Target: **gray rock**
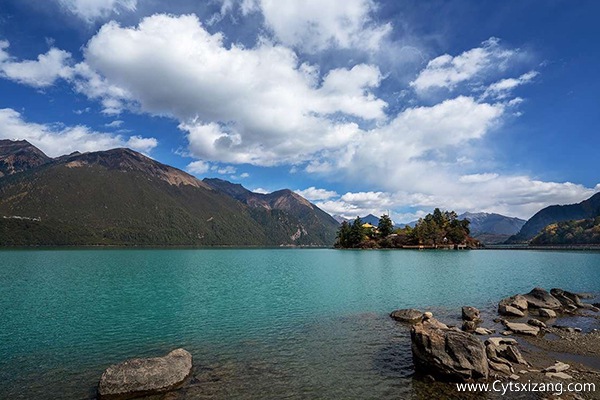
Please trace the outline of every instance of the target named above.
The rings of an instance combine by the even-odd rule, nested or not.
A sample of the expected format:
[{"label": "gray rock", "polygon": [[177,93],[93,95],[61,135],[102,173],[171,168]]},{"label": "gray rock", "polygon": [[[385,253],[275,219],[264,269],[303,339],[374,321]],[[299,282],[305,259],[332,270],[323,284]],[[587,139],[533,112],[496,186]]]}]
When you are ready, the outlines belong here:
[{"label": "gray rock", "polygon": [[498,313],[502,315],[509,316],[522,317],[525,315],[522,311],[515,307],[510,305],[499,304],[498,309]]},{"label": "gray rock", "polygon": [[507,375],[511,375],[514,371],[512,367],[508,364],[501,362],[497,362],[494,360],[489,359],[491,360],[488,360],[489,367],[496,371],[500,372]]},{"label": "gray rock", "polygon": [[544,289],[539,287],[532,289],[528,294],[522,295],[527,301],[529,308],[546,308],[554,310],[562,308],[561,302]]},{"label": "gray rock", "polygon": [[462,330],[466,332],[473,332],[476,330],[477,326],[476,322],[474,321],[463,321]]},{"label": "gray rock", "polygon": [[509,330],[505,331],[502,331],[501,334],[505,336],[508,336],[513,334],[515,332],[513,332]]},{"label": "gray rock", "polygon": [[500,301],[499,305],[510,306],[518,309],[522,311],[524,311],[528,309],[528,304],[527,300],[523,295],[517,294],[517,295],[506,298]]},{"label": "gray rock", "polygon": [[415,322],[420,321],[424,313],[415,309],[399,309],[401,310],[396,310],[391,313],[390,317],[398,321],[405,322]]},{"label": "gray rock", "polygon": [[480,315],[480,311],[477,308],[469,306],[463,306],[462,309],[462,319],[465,321],[481,321]]},{"label": "gray rock", "polygon": [[492,330],[480,327],[477,327],[474,332],[479,335],[490,335],[494,333],[494,331]]},{"label": "gray rock", "polygon": [[102,375],[98,388],[99,398],[115,398],[124,399],[166,392],[177,388],[190,375],[192,368],[192,355],[184,349],[175,349],[163,357],[130,359],[118,364],[108,367]]},{"label": "gray rock", "polygon": [[539,335],[540,329],[537,327],[522,323],[515,323],[507,321],[502,321],[506,328],[515,333],[519,334],[535,336]]},{"label": "gray rock", "polygon": [[458,332],[448,329],[447,326],[432,318],[416,324],[411,329],[411,345],[414,365],[416,370],[426,375],[432,375],[443,380],[464,381],[472,379],[487,378],[489,374],[489,370],[485,347],[482,341],[478,339],[473,335],[463,332]]},{"label": "gray rock", "polygon": [[582,303],[582,304],[581,308],[589,310],[595,312],[600,312],[600,308],[597,307],[591,304],[586,303]]},{"label": "gray rock", "polygon": [[572,379],[572,376],[569,375],[563,372],[551,373],[553,372],[549,372],[545,374],[545,375],[550,378],[556,378],[568,380],[568,379]]},{"label": "gray rock", "polygon": [[556,312],[552,310],[544,308],[539,308],[538,311],[540,317],[549,318],[556,318]]},{"label": "gray rock", "polygon": [[431,319],[433,318],[433,314],[430,312],[425,312],[424,314],[423,312],[422,319],[425,320]]},{"label": "gray rock", "polygon": [[505,344],[508,345],[517,345],[518,343],[515,339],[511,338],[493,337],[489,337],[485,342],[486,345],[491,344],[498,346]]},{"label": "gray rock", "polygon": [[539,320],[535,319],[529,319],[527,323],[527,324],[541,328],[546,328],[547,326],[545,323]]},{"label": "gray rock", "polygon": [[530,365],[524,358],[518,349],[515,345],[504,345],[499,347],[499,350],[497,351],[497,355],[509,361],[524,365]]},{"label": "gray rock", "polygon": [[521,377],[519,375],[513,374],[509,377],[512,380],[517,380]]},{"label": "gray rock", "polygon": [[550,372],[556,373],[559,372],[563,372],[569,369],[571,365],[558,361],[555,364],[541,371],[545,373]]},{"label": "gray rock", "polygon": [[583,307],[583,304],[577,294],[560,289],[556,288],[550,289],[550,294],[560,301],[564,306],[574,305],[579,308]]}]

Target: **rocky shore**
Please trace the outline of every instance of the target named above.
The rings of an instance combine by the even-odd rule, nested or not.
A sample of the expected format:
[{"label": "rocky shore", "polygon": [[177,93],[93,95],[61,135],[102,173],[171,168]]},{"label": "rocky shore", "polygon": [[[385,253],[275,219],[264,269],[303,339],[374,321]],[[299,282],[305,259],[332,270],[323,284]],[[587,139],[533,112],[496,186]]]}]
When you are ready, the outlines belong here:
[{"label": "rocky shore", "polygon": [[[584,320],[600,319],[598,305],[584,302],[590,296],[557,289],[547,291],[541,288],[535,288],[528,293],[514,295],[499,301],[497,310],[499,317],[484,322],[478,309],[466,305],[461,311],[462,326],[452,326],[436,320],[430,312],[421,313],[416,309],[397,310],[389,314],[392,318],[405,324],[410,324],[412,356],[417,379],[437,386],[444,382],[502,382],[550,384],[562,383],[565,389],[570,382],[596,384],[596,391],[565,393],[559,394],[551,390],[527,398],[600,399],[600,331],[595,329],[586,332],[575,325]],[[565,320],[575,326],[566,325]],[[444,391],[452,391],[449,386]]]}]

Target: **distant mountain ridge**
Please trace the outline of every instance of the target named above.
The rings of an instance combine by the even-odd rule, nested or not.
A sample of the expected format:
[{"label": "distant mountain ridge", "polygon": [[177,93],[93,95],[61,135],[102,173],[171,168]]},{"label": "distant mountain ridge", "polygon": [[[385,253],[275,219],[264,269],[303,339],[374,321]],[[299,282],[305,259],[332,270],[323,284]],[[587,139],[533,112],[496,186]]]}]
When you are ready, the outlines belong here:
[{"label": "distant mountain ridge", "polygon": [[488,213],[482,212],[476,213],[466,212],[458,216],[459,219],[468,219],[470,222],[470,235],[485,244],[490,244],[501,243],[505,241],[512,235],[516,234],[527,221],[514,217],[510,217],[495,213]]},{"label": "distant mountain ridge", "polygon": [[527,242],[533,238],[546,227],[551,224],[567,221],[576,220],[590,219],[600,215],[600,192],[579,203],[566,205],[553,205],[545,208],[539,211],[530,218],[517,234],[513,235],[508,239],[508,243],[522,243]]},{"label": "distant mountain ridge", "polygon": [[272,246],[287,245],[306,245],[329,246],[333,244],[337,223],[327,214],[297,194],[286,190],[273,193],[265,197],[270,209],[266,212],[235,198],[179,169],[163,164],[130,149],[116,149],[81,154],[77,153],[52,159],[27,142],[10,143],[3,140],[0,155],[11,162],[0,179],[0,245],[190,245],[199,246],[232,245]]}]

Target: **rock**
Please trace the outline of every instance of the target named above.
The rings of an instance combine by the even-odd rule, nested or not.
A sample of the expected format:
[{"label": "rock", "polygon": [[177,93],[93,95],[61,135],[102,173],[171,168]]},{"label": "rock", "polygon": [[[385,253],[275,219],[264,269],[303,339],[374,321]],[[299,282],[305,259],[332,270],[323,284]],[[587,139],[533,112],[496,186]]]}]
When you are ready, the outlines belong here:
[{"label": "rock", "polygon": [[498,309],[498,313],[502,315],[509,316],[523,317],[525,315],[522,311],[515,307],[510,305],[507,305],[499,304]]},{"label": "rock", "polygon": [[485,345],[492,344],[498,346],[505,344],[510,345],[517,345],[518,343],[515,339],[511,338],[491,337],[485,341]]},{"label": "rock", "polygon": [[535,336],[539,335],[540,329],[537,327],[533,326],[522,323],[515,323],[507,321],[503,321],[503,323],[506,327],[506,328],[515,333],[519,334]]},{"label": "rock", "polygon": [[559,372],[563,372],[569,369],[571,365],[558,361],[555,364],[541,371],[545,373],[550,372],[556,373]]},{"label": "rock", "polygon": [[508,377],[512,380],[517,380],[521,377],[519,375],[513,374]]},{"label": "rock", "polygon": [[489,367],[496,371],[503,373],[507,375],[511,375],[514,371],[511,366],[504,363],[497,362],[490,360],[488,360]]},{"label": "rock", "polygon": [[529,319],[527,323],[527,324],[541,328],[546,328],[547,326],[545,323],[539,320],[535,319]]},{"label": "rock", "polygon": [[422,319],[423,314],[421,311],[414,309],[399,309],[401,310],[396,310],[390,313],[390,317],[398,321],[405,322],[416,322]]},{"label": "rock", "polygon": [[518,309],[522,311],[523,311],[527,310],[528,306],[528,302],[527,301],[523,295],[517,294],[517,295],[506,298],[501,300],[499,304],[499,305],[510,306]]},{"label": "rock", "polygon": [[556,316],[557,316],[555,311],[545,308],[539,308],[538,311],[540,317],[549,318],[556,318]]},{"label": "rock", "polygon": [[545,374],[545,375],[550,378],[556,378],[568,380],[566,379],[572,379],[572,376],[569,375],[563,372],[554,373],[550,372],[549,372]]},{"label": "rock", "polygon": [[582,304],[581,308],[589,310],[595,312],[600,312],[600,308],[598,308],[594,306],[591,304],[586,303],[582,303]]},{"label": "rock", "polygon": [[560,289],[556,288],[550,289],[550,294],[560,301],[564,306],[574,305],[579,308],[583,307],[583,304],[577,294]]},{"label": "rock", "polygon": [[481,321],[480,315],[480,311],[477,308],[469,306],[463,306],[462,309],[462,319],[465,321]]},{"label": "rock", "polygon": [[114,397],[123,399],[166,392],[178,387],[190,375],[192,368],[192,355],[187,351],[181,348],[172,351],[163,357],[130,359],[118,364],[108,367],[102,375],[98,388],[99,398]]},{"label": "rock", "polygon": [[425,312],[424,314],[423,312],[422,319],[425,320],[433,318],[433,314],[430,312]]},{"label": "rock", "polygon": [[487,378],[489,373],[488,363],[484,343],[472,335],[464,332],[458,332],[448,329],[447,326],[432,318],[414,325],[411,329],[412,355],[416,370],[424,374],[429,374],[444,380],[459,381],[464,381],[472,379]]},{"label": "rock", "polygon": [[490,335],[494,333],[494,332],[495,331],[491,330],[485,328],[480,327],[476,328],[474,332],[479,335]]},{"label": "rock", "polygon": [[529,366],[529,364],[524,358],[516,346],[512,345],[504,345],[499,347],[497,354],[501,357],[509,361],[514,362],[520,364]]},{"label": "rock", "polygon": [[580,332],[583,330],[580,328],[575,328],[566,326],[558,325],[552,325],[553,328],[557,328],[558,329],[563,330],[570,333]]},{"label": "rock", "polygon": [[462,330],[466,332],[473,332],[476,330],[477,326],[475,321],[463,321]]},{"label": "rock", "polygon": [[528,294],[522,295],[527,301],[528,307],[537,308],[545,308],[554,310],[562,308],[562,303],[548,292],[542,288],[534,288]]},{"label": "rock", "polygon": [[501,332],[502,335],[507,336],[511,335],[515,332],[510,331],[510,330],[506,331]]}]

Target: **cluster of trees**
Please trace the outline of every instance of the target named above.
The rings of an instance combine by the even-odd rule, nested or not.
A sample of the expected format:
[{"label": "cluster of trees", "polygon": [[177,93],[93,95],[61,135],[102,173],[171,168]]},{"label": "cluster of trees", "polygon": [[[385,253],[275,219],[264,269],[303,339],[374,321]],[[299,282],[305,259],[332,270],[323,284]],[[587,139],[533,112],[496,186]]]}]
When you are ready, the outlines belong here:
[{"label": "cluster of trees", "polygon": [[459,220],[455,211],[442,211],[437,207],[433,213],[419,220],[413,229],[409,226],[395,230],[389,215],[381,215],[377,229],[365,228],[362,220],[358,217],[351,223],[343,222],[337,234],[336,247],[343,248],[400,248],[406,246],[415,246],[420,245],[434,247],[442,245],[474,244],[469,236],[469,223],[467,219]]},{"label": "cluster of trees", "polygon": [[588,244],[600,244],[600,216],[589,219],[565,221],[551,224],[544,228],[541,233],[534,237],[530,243],[533,245],[565,245]]}]

